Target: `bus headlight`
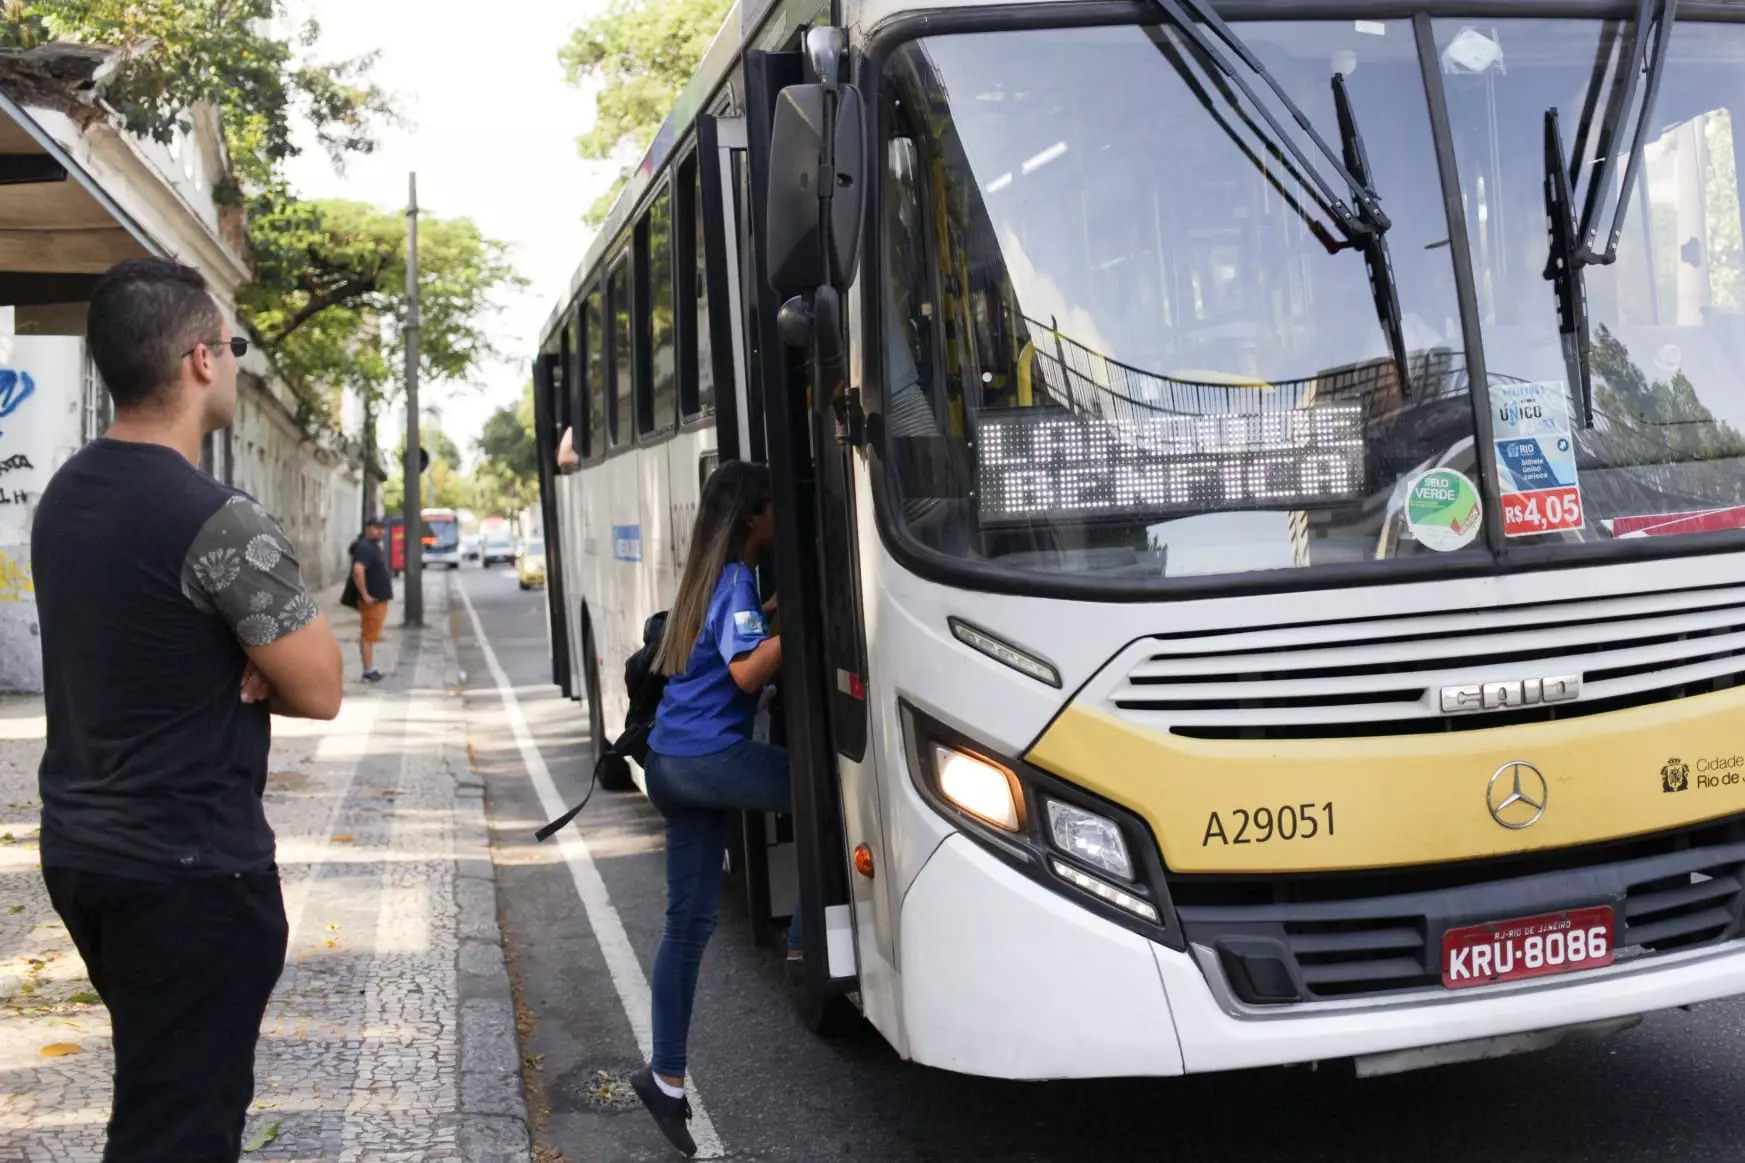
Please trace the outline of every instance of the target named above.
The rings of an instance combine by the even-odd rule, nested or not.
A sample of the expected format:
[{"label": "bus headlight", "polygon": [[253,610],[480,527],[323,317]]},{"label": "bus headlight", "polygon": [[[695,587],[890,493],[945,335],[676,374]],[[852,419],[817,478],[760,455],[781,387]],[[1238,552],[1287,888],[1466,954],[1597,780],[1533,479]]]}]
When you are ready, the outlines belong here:
[{"label": "bus headlight", "polygon": [[1124,881],[1133,881],[1133,868],[1120,827],[1110,819],[1087,809],[1050,798],[1046,800],[1048,822],[1053,844],[1063,852]]},{"label": "bus headlight", "polygon": [[1021,795],[1011,774],[1002,768],[976,756],[935,744],[933,750],[940,793],[956,806],[986,823],[1007,832],[1020,832],[1022,815],[1019,805]]},{"label": "bus headlight", "polygon": [[1145,821],[1121,805],[1098,796],[1022,759],[1006,756],[906,703],[899,703],[907,766],[915,788],[928,805],[955,825],[960,833],[1029,879],[1122,926],[1177,950],[1186,948],[1179,921],[1170,907],[1161,853]]}]

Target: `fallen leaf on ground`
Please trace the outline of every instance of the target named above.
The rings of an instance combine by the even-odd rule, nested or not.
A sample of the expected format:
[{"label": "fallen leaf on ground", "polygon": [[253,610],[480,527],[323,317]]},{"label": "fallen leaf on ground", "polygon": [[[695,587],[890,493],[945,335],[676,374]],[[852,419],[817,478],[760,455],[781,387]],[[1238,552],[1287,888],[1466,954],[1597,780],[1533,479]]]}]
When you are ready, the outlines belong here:
[{"label": "fallen leaf on ground", "polygon": [[281,1124],[277,1119],[260,1127],[242,1147],[243,1152],[252,1152],[260,1150],[277,1139]]},{"label": "fallen leaf on ground", "polygon": [[348,843],[353,842],[354,838],[353,834],[349,833],[336,834],[332,837],[332,841],[336,843]]},{"label": "fallen leaf on ground", "polygon": [[330,949],[337,947],[337,941],[333,939],[329,939],[325,941],[325,946]]},{"label": "fallen leaf on ground", "polygon": [[54,1058],[82,1053],[82,1048],[78,1043],[67,1043],[56,1043],[43,1046],[39,1051],[39,1056],[47,1058]]},{"label": "fallen leaf on ground", "polygon": [[25,912],[25,906],[21,905],[12,905],[6,911],[6,915],[17,915]]},{"label": "fallen leaf on ground", "polygon": [[90,1005],[101,1004],[101,998],[96,992],[87,992],[74,993],[67,1000],[69,1004]]}]

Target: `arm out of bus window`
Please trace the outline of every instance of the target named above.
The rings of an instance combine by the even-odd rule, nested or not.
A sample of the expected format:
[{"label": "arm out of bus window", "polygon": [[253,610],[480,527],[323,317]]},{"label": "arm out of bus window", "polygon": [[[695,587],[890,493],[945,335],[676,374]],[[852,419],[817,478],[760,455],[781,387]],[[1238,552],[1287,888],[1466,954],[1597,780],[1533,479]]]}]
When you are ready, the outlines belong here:
[{"label": "arm out of bus window", "polygon": [[[318,605],[302,584],[296,553],[280,527],[258,504],[240,494],[212,516],[191,543],[183,567],[183,592],[198,608],[223,620],[247,655],[252,668],[270,686],[270,707],[274,714],[328,720],[338,715],[343,691],[343,665],[336,640]],[[245,692],[251,687],[245,671]]]}]

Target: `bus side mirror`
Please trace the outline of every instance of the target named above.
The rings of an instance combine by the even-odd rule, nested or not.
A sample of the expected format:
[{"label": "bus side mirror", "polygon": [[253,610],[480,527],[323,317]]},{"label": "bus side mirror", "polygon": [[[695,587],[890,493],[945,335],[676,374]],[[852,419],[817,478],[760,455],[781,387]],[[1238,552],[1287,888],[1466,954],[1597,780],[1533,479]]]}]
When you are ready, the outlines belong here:
[{"label": "bus side mirror", "polygon": [[[821,84],[787,86],[778,93],[771,137],[764,243],[765,263],[772,289],[783,296],[810,293],[827,284],[843,292],[852,281],[857,263],[863,206],[864,116],[861,95],[853,85],[837,85],[834,130],[826,150],[826,108],[829,89]],[[820,186],[833,173],[828,190]]]}]

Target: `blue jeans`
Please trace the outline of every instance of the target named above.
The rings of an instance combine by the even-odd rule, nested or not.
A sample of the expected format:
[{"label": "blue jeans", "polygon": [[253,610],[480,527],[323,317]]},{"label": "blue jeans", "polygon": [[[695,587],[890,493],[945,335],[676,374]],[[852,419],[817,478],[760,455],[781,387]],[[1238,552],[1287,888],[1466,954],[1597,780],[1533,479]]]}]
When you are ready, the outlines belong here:
[{"label": "blue jeans", "polygon": [[[726,847],[728,810],[783,812],[791,810],[788,756],[784,748],[746,739],[709,755],[690,757],[649,753],[646,774],[647,797],[666,819],[667,914],[651,982],[652,1006],[653,1070],[669,1078],[684,1078],[686,1071],[686,1046],[698,975],[704,949],[716,926]],[[799,948],[800,923],[797,903],[789,933],[789,948]]]}]

